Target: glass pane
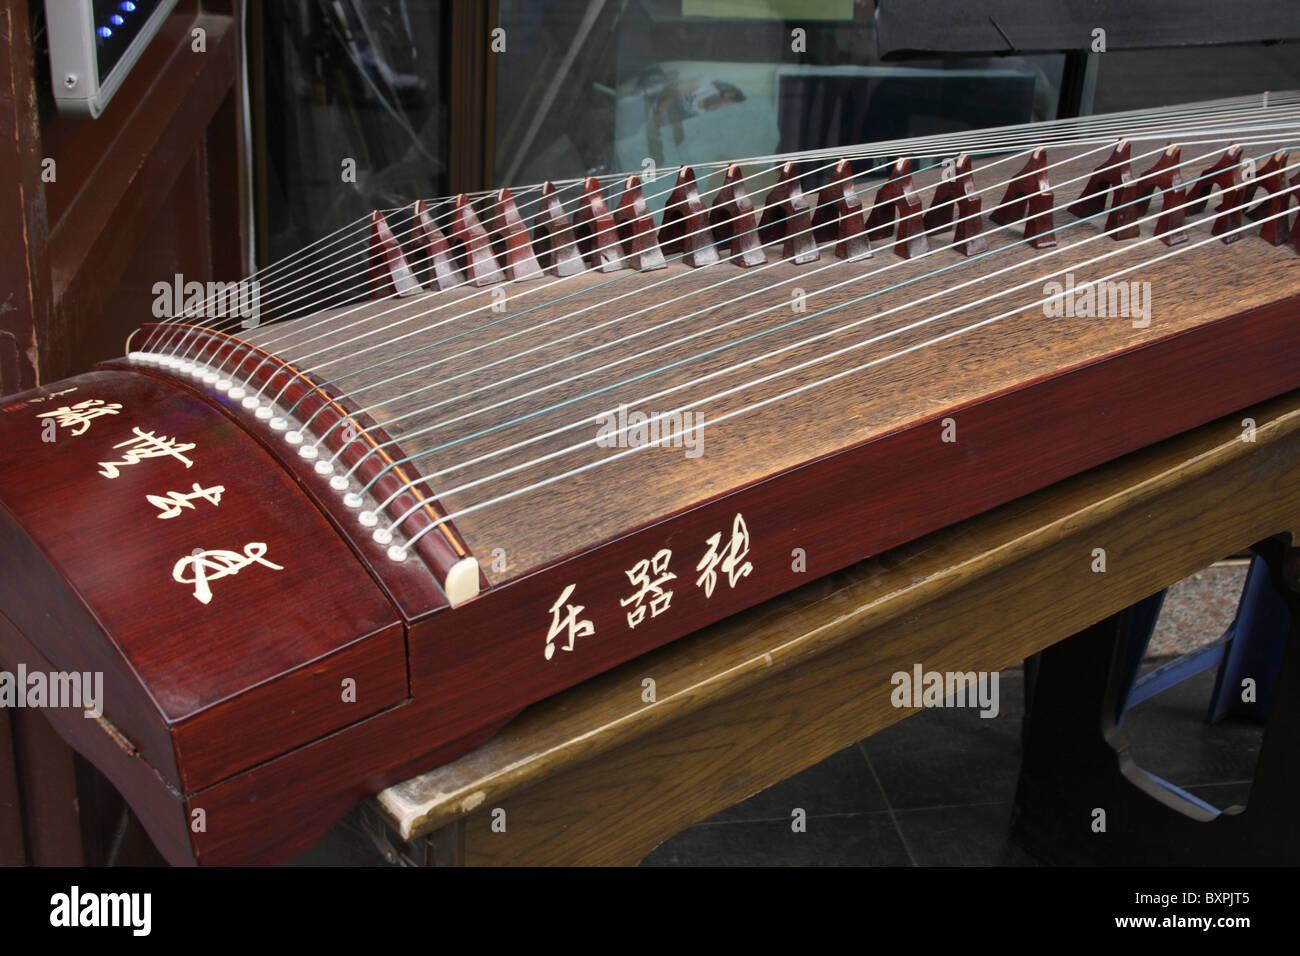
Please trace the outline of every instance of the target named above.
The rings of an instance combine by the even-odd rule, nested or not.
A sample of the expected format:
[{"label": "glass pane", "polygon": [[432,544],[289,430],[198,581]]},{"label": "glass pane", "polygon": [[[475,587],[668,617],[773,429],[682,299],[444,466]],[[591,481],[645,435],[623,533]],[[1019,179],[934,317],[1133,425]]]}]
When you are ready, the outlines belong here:
[{"label": "glass pane", "polygon": [[499,22],[506,31],[507,51],[497,59],[496,168],[498,183],[512,184],[704,162],[1055,118],[1064,55],[993,58],[942,58],[883,63],[877,57],[871,4],[846,0],[739,2],[735,0],[566,0],[501,0]]},{"label": "glass pane", "polygon": [[410,203],[413,198],[445,194],[447,108],[443,76],[443,3],[439,0],[335,0],[329,3],[264,3],[263,12],[265,143],[266,167],[263,182],[268,247],[258,251],[262,262],[272,262],[375,210]]},{"label": "glass pane", "polygon": [[1094,56],[1096,67],[1096,86],[1091,111],[1099,113],[1153,107],[1274,91],[1300,89],[1300,43],[1273,43],[1221,47],[1109,52]]}]

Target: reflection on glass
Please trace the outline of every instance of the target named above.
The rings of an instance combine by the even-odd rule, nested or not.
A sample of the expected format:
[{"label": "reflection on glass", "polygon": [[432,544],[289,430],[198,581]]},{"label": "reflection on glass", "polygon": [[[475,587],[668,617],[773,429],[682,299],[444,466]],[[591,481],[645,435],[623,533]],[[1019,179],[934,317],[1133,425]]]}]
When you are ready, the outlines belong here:
[{"label": "reflection on glass", "polygon": [[870,5],[848,1],[739,3],[734,0],[591,0],[541,4],[531,0],[501,0],[500,21],[509,39],[508,53],[498,60],[496,170],[499,183],[520,183],[750,157],[1054,118],[1065,56],[931,59],[883,64],[876,56]]}]

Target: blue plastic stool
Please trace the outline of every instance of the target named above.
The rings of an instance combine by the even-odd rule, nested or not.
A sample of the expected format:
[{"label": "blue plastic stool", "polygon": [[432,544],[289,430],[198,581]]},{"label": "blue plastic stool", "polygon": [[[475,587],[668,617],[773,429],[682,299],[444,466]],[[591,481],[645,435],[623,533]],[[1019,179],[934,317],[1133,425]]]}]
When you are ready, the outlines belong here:
[{"label": "blue plastic stool", "polygon": [[[1214,723],[1230,715],[1265,723],[1271,707],[1291,619],[1284,602],[1274,586],[1264,561],[1256,555],[1251,561],[1235,617],[1223,634],[1207,645],[1173,659],[1139,677],[1139,671],[1167,592],[1162,591],[1132,607],[1134,629],[1125,651],[1125,672],[1118,699],[1117,723],[1121,724],[1125,713],[1142,702],[1216,665],[1218,670],[1207,713],[1207,721]],[[1206,811],[1218,813],[1218,809],[1158,776],[1144,771],[1163,787]],[[1242,700],[1243,680],[1248,677],[1255,682],[1253,700]]]},{"label": "blue plastic stool", "polygon": [[[1023,756],[1012,816],[1012,839],[1032,854],[1050,862],[1099,865],[1230,865],[1295,864],[1300,858],[1300,829],[1293,824],[1300,794],[1300,553],[1279,536],[1258,542],[1234,621],[1217,641],[1139,678],[1138,672],[1165,595],[1156,594],[1052,646],[1026,662],[1026,714],[1022,728]],[[1248,805],[1217,809],[1137,766],[1120,721],[1130,707],[1186,678],[1217,665],[1218,670],[1207,719],[1239,714],[1265,723]],[[1253,700],[1242,701],[1242,680],[1254,680]]]}]

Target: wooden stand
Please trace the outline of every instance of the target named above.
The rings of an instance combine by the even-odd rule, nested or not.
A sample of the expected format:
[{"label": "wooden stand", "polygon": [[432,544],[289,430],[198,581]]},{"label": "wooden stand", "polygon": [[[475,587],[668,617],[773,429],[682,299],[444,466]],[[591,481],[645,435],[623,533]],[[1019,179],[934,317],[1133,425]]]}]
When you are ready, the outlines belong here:
[{"label": "wooden stand", "polygon": [[[1148,449],[845,570],[611,671],[529,709],[493,739],[466,757],[381,792],[369,805],[389,828],[395,859],[457,865],[632,864],[669,836],[910,714],[889,704],[889,676],[923,658],[928,669],[998,670],[1068,637],[1233,551],[1280,532],[1300,541],[1300,393],[1293,393]],[[1098,801],[1109,782],[1075,779],[1079,802]],[[1092,549],[1102,545],[1110,558],[1106,573],[1092,572]],[[1241,418],[1258,422],[1255,443],[1241,441]],[[655,701],[643,701],[645,679],[655,681]],[[1047,729],[1057,725],[1044,707],[1035,717]],[[1135,862],[1167,863],[1163,849]],[[1212,862],[1189,852],[1183,862]],[[505,832],[492,827],[504,810]]]}]

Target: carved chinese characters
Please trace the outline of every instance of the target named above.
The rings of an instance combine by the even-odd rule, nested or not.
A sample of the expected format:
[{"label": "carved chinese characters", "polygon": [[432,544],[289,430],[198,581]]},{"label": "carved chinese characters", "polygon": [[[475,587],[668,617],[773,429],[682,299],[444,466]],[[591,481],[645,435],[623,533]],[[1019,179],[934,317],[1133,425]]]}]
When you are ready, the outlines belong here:
[{"label": "carved chinese characters", "polygon": [[[675,592],[673,583],[678,581],[678,574],[671,569],[674,555],[671,549],[663,548],[650,557],[643,558],[623,572],[633,590],[617,602],[629,631],[670,611]],[[734,588],[754,570],[748,558],[750,547],[749,531],[742,515],[737,512],[729,529],[712,534],[703,544],[703,553],[694,567],[696,587],[708,601],[720,587]],[[587,606],[573,601],[579,585],[568,584],[548,610],[551,619],[543,647],[543,658],[549,661],[556,657],[556,649],[572,653],[578,648],[580,639],[596,637],[596,623],[584,614]]]}]

